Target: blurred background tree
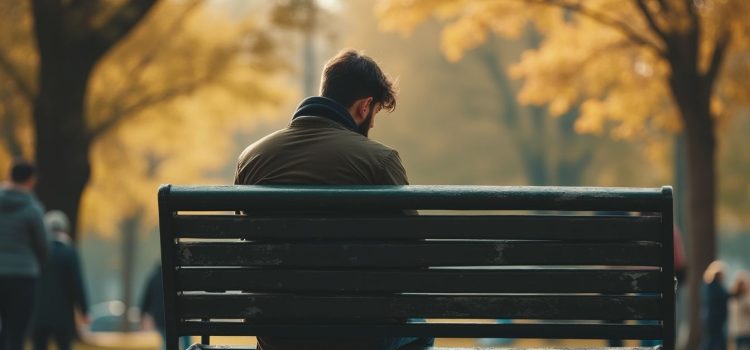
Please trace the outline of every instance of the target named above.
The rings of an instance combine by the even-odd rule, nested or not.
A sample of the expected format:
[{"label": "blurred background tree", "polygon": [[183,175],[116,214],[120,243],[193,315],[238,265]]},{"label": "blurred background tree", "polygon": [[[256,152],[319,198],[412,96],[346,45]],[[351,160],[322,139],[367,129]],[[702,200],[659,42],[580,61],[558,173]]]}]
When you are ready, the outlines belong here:
[{"label": "blurred background tree", "polygon": [[[518,98],[524,103],[547,104],[552,115],[562,115],[580,104],[581,112],[574,126],[580,132],[603,132],[606,128],[617,137],[636,137],[651,129],[684,130],[687,158],[687,230],[690,234],[689,255],[689,289],[691,305],[699,305],[700,274],[716,256],[716,124],[732,116],[738,106],[746,106],[750,100],[746,89],[739,88],[750,72],[750,67],[742,63],[748,54],[750,24],[745,20],[750,12],[750,3],[740,0],[728,1],[658,0],[604,1],[558,0],[474,1],[382,0],[378,9],[382,27],[387,30],[409,31],[428,18],[435,17],[446,22],[440,46],[450,60],[459,60],[464,52],[486,41],[488,32],[515,39],[528,29],[539,33],[544,39],[538,49],[525,53],[519,63],[510,69],[512,75],[525,80]],[[698,345],[700,320],[697,306],[690,309],[690,336],[686,346],[691,349]]]},{"label": "blurred background tree", "polygon": [[183,181],[205,178],[206,172],[224,165],[228,155],[221,153],[232,142],[230,137],[218,137],[247,123],[251,110],[278,101],[281,95],[274,87],[273,74],[284,67],[284,60],[276,54],[274,40],[254,17],[230,18],[231,13],[213,7],[206,10],[204,1],[164,1],[154,7],[155,1],[55,1],[3,2],[2,40],[4,49],[0,54],[1,97],[4,107],[1,115],[7,156],[23,156],[36,161],[42,175],[36,192],[47,208],[64,210],[77,224],[81,198],[87,188],[90,216],[82,219],[92,227],[108,233],[124,217],[129,217],[143,205],[153,206],[153,193],[159,172],[180,169],[178,177]]},{"label": "blurred background tree", "polygon": [[92,231],[119,239],[122,300],[126,307],[133,305],[134,263],[139,245],[139,233],[152,229],[156,222],[155,188],[167,178],[172,182],[223,182],[220,173],[234,156],[234,134],[251,127],[259,112],[278,103],[283,95],[275,74],[285,68],[284,59],[278,55],[268,24],[253,16],[232,17],[231,9],[198,1],[124,1],[40,1],[28,2],[4,1],[0,5],[3,20],[0,38],[4,48],[0,53],[0,119],[5,147],[0,147],[0,158],[19,157],[35,160],[41,173],[37,194],[48,209],[62,209],[79,225],[71,232]]}]

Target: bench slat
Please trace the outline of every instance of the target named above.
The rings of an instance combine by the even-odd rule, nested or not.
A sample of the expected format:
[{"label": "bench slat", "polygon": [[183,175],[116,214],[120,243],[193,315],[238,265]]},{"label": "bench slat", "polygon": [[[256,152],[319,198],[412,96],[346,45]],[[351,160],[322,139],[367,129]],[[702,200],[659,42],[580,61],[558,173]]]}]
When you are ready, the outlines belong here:
[{"label": "bench slat", "polygon": [[434,292],[445,293],[604,293],[617,294],[659,291],[660,272],[653,270],[557,270],[551,269],[490,270],[482,269],[435,269],[416,271],[370,270],[301,270],[267,269],[183,268],[177,271],[177,289],[184,291],[210,291],[219,286],[225,290],[241,290],[251,292],[364,292],[368,293],[387,292],[422,293]]},{"label": "bench slat", "polygon": [[445,186],[441,185],[381,186],[338,186],[334,187],[316,186],[173,186],[169,187],[170,206],[173,211],[182,211],[291,210],[325,210],[363,212],[412,209],[449,210],[559,210],[582,211],[637,211],[656,212],[662,209],[663,194],[661,189],[651,188],[542,187],[506,186]]},{"label": "bench slat", "polygon": [[661,262],[659,244],[646,242],[622,243],[586,243],[568,244],[556,242],[502,241],[478,241],[470,242],[448,241],[423,241],[419,242],[386,243],[295,243],[211,242],[186,242],[177,244],[177,264],[181,266],[260,266],[301,267],[392,267],[522,265],[611,265],[658,266]]},{"label": "bench slat", "polygon": [[657,216],[508,216],[430,216],[408,217],[363,217],[339,218],[289,217],[278,218],[270,217],[182,215],[175,217],[174,225],[177,237],[188,238],[225,238],[294,240],[315,238],[320,239],[422,239],[426,238],[441,239],[535,239],[558,240],[628,241],[660,241],[661,218]]},{"label": "bench slat", "polygon": [[178,318],[248,318],[256,322],[267,322],[282,321],[286,323],[317,322],[344,320],[353,323],[395,318],[452,318],[497,319],[501,318],[518,319],[618,320],[647,320],[660,318],[660,297],[653,295],[631,296],[612,296],[486,295],[402,295],[380,296],[315,296],[288,294],[196,294],[177,295]]},{"label": "bench slat", "polygon": [[447,338],[482,338],[486,337],[511,338],[575,339],[659,339],[663,337],[663,327],[659,325],[631,324],[573,323],[559,324],[550,323],[536,324],[468,324],[462,323],[398,324],[370,324],[366,327],[348,324],[326,324],[298,325],[292,324],[264,325],[236,322],[223,322],[183,321],[177,324],[179,335],[221,335],[253,336],[259,334],[271,336],[283,336],[293,334],[303,337],[322,337],[326,335],[335,335],[340,336],[344,334],[354,337],[379,336],[386,334],[394,336],[431,336]]}]

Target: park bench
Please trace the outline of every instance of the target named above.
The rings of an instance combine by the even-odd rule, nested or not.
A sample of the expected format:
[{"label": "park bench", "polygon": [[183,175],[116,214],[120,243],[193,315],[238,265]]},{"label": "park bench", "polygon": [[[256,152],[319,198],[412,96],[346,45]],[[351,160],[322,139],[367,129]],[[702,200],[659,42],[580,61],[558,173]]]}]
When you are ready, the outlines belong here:
[{"label": "park bench", "polygon": [[[174,350],[180,335],[201,336],[201,343],[193,348],[211,348],[209,336],[297,335],[307,337],[357,337],[410,336],[455,338],[624,339],[660,339],[665,350],[674,350],[675,332],[671,188],[498,187],[476,186],[370,186],[348,187],[292,186],[163,186],[158,190],[163,274],[165,293],[167,349]],[[491,322],[497,319],[512,319],[512,323]],[[419,210],[418,217],[406,211]]]}]

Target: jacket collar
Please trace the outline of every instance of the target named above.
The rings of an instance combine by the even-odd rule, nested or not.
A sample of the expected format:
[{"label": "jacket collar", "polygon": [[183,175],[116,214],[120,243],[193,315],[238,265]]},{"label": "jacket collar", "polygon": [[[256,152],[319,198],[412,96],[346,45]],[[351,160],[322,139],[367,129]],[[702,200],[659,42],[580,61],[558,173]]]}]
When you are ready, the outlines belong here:
[{"label": "jacket collar", "polygon": [[293,116],[292,120],[302,117],[310,116],[324,118],[335,122],[354,132],[358,132],[358,127],[351,115],[343,105],[329,98],[318,96],[309,97],[302,101]]}]

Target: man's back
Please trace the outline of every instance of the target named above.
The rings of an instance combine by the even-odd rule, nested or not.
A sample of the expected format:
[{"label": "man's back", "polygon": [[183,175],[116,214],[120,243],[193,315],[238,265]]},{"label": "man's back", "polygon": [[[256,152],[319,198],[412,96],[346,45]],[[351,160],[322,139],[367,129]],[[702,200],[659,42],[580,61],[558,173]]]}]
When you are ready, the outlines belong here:
[{"label": "man's back", "polygon": [[235,179],[235,184],[308,184],[331,185],[407,185],[406,175],[397,152],[390,148],[347,129],[336,122],[322,117],[306,116],[294,120],[289,127],[276,132],[249,146],[239,157]]},{"label": "man's back", "polygon": [[[408,184],[404,168],[396,151],[349,130],[331,120],[319,117],[308,116],[295,119],[289,127],[271,134],[246,148],[239,157],[234,184],[262,184],[266,185],[283,184],[373,185],[403,185]],[[339,339],[333,340],[303,339],[291,337],[258,337],[259,350],[317,349],[389,349],[399,339]]]},{"label": "man's back", "polygon": [[[373,127],[376,114],[383,109],[391,111],[395,108],[395,91],[392,84],[372,59],[353,51],[344,51],[329,61],[324,68],[321,84],[321,96],[309,97],[302,102],[293,116],[291,124],[286,128],[270,135],[249,146],[239,157],[234,180],[234,184],[259,185],[408,185],[408,180],[397,151],[367,138],[369,129]],[[303,339],[291,334],[283,337],[258,337],[258,350],[325,349],[362,349],[385,350],[402,349],[404,345],[417,345],[414,338],[388,338],[354,339],[343,334],[331,340]],[[424,346],[432,344],[432,339],[424,339]]]}]

